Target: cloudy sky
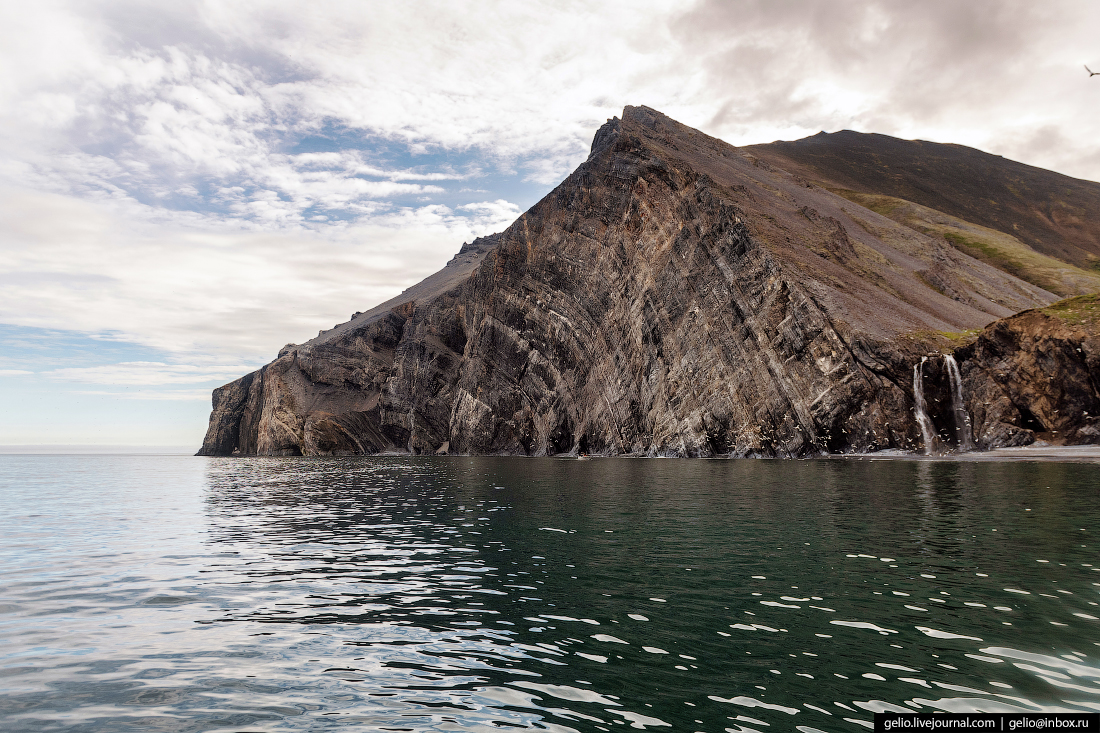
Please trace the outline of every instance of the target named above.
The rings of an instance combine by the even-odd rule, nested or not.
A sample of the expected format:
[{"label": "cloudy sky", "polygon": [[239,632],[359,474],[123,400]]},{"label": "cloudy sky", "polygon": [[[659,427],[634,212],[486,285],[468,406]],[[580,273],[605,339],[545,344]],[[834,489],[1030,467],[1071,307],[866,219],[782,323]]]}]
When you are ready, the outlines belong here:
[{"label": "cloudy sky", "polygon": [[0,444],[95,444],[198,445],[206,428],[210,389],[269,361],[284,343],[301,341],[397,293],[443,265],[466,239],[502,229],[585,158],[594,129],[628,104],[646,104],[736,145],[792,138],[844,128],[968,145],[1081,178],[1100,180],[1100,77],[1088,78],[1084,65],[1100,70],[1100,4],[1094,1],[772,0],[581,2],[440,2],[35,0],[0,7],[0,401]]}]

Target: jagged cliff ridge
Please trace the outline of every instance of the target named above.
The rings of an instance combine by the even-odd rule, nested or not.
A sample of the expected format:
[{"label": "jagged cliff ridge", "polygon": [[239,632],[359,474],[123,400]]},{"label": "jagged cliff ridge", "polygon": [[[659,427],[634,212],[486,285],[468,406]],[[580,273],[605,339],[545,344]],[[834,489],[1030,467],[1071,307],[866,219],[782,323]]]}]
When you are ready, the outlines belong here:
[{"label": "jagged cliff ridge", "polygon": [[[272,364],[214,391],[214,410],[201,455],[333,455],[400,451],[545,455],[567,453],[766,456],[921,447],[920,433],[913,418],[912,364],[937,338],[930,334],[981,328],[995,319],[1057,300],[1053,294],[961,253],[944,242],[884,217],[646,108],[630,107],[597,131],[589,160],[504,232],[466,246],[443,270],[396,298],[301,345],[287,345]],[[974,414],[976,434],[1019,442],[1031,434],[1024,417],[1005,410]]]}]

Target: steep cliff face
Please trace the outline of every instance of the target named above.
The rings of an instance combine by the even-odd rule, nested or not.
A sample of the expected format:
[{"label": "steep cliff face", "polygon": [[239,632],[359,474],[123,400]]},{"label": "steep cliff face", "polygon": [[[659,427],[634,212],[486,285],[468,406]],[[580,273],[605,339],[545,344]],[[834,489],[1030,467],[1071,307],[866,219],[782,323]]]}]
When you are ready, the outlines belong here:
[{"label": "steep cliff face", "polygon": [[1080,309],[1095,311],[1098,307],[1097,298],[1093,296],[1064,301],[1053,309],[1030,310],[997,322],[985,330],[974,343],[955,352],[962,369],[964,390],[976,428],[974,437],[981,448],[1029,444],[1038,438],[1054,444],[1100,443],[1100,331],[1088,320],[1065,319],[1065,314]]},{"label": "steep cliff face", "polygon": [[[201,454],[332,455],[401,451],[545,455],[565,453],[794,456],[822,452],[921,447],[913,416],[912,363],[942,333],[976,329],[1022,309],[1050,304],[1055,296],[776,168],[648,109],[630,108],[598,130],[589,160],[504,232],[466,246],[447,267],[404,294],[301,345],[287,345],[267,367],[215,391],[211,425]],[[995,360],[984,351],[967,361],[969,381]],[[983,414],[984,423],[1012,423],[1005,410]]]}]

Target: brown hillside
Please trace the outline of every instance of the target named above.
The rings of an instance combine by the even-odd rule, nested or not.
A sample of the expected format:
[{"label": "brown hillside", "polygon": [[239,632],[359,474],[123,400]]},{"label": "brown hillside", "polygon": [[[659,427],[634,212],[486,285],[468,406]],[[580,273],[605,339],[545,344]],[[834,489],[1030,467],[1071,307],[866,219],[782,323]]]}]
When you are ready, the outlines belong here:
[{"label": "brown hillside", "polygon": [[801,140],[752,146],[742,149],[772,164],[829,187],[903,199],[1015,237],[1038,252],[1084,268],[1100,269],[1100,183],[1077,179],[959,145],[906,140],[845,130],[835,133],[821,133]]}]

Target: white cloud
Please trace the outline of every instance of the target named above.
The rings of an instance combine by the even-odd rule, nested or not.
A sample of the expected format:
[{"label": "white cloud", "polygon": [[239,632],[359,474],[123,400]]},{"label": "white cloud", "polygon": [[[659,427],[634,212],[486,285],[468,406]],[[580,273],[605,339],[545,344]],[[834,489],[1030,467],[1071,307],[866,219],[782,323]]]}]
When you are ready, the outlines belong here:
[{"label": "white cloud", "polygon": [[[374,198],[439,192],[367,184],[362,175],[391,182],[455,180],[453,171],[390,171],[351,152],[287,154],[286,145],[327,128],[404,143],[419,151],[474,150],[485,166],[519,170],[523,179],[553,184],[583,158],[593,129],[625,104],[645,103],[740,144],[845,127],[978,145],[1083,176],[1100,177],[1097,149],[1096,82],[1090,85],[1080,64],[1100,61],[1093,38],[1100,6],[1075,0],[1038,4],[1014,0],[993,6],[938,0],[915,4],[893,0],[646,2],[426,2],[383,5],[336,1],[314,3],[307,14],[298,2],[105,2],[41,2],[12,8],[0,34],[0,59],[10,71],[0,83],[3,150],[24,183],[82,195],[142,191],[164,196],[202,180],[220,189],[240,188],[232,215],[253,219],[263,228],[294,224],[309,206],[336,208]],[[1028,133],[1045,126],[1060,136],[1032,143]]]},{"label": "white cloud", "polygon": [[[223,365],[168,364],[159,362],[123,362],[117,364],[88,367],[64,368],[42,372],[43,376],[60,381],[97,384],[149,386],[171,384],[191,384],[213,381],[230,381],[250,370],[252,366],[243,364]],[[107,394],[100,392],[84,392],[88,394]]]},{"label": "white cloud", "polygon": [[84,395],[109,397],[113,399],[147,401],[192,402],[211,402],[211,389],[193,389],[191,390],[164,390],[154,391],[140,390],[132,392],[126,392],[95,390],[75,390],[70,393]]},{"label": "white cloud", "polygon": [[[391,171],[365,161],[350,167],[347,154],[285,155],[285,144],[331,125],[355,135],[378,136],[422,151],[475,150],[489,163],[506,169],[518,161],[538,183],[551,183],[583,158],[593,127],[630,100],[623,93],[637,77],[674,95],[681,84],[663,68],[673,44],[662,22],[674,2],[607,3],[595,9],[585,3],[435,3],[388,6],[335,2],[317,4],[304,14],[299,3],[183,3],[170,10],[142,2],[125,4],[133,16],[161,16],[153,31],[133,26],[113,3],[47,4],[36,23],[31,10],[19,33],[43,40],[57,28],[72,38],[72,49],[61,49],[22,83],[11,83],[0,97],[8,158],[18,163],[20,180],[52,191],[107,195],[142,190],[164,195],[202,178],[220,188],[236,188],[246,201],[232,211],[265,227],[297,221],[296,214],[311,206],[341,207],[359,199],[440,192],[436,189],[384,185],[354,176],[378,176],[391,181],[440,181],[465,177],[449,171]],[[25,42],[8,48],[9,68],[23,68],[35,50]],[[605,98],[609,90],[620,92],[620,99]],[[329,176],[309,175],[322,168]]]},{"label": "white cloud", "polygon": [[[968,145],[1080,177],[1100,180],[1100,117],[1095,114],[1100,84],[1089,84],[1081,62],[1100,57],[1094,34],[1100,20],[1100,4],[1072,0],[1038,3],[1013,0],[991,4],[933,0],[916,4],[899,0],[832,0],[826,3],[791,0],[705,0],[674,22],[674,35],[696,53],[705,88],[716,92],[710,118],[705,104],[689,109],[683,120],[737,144],[786,139],[843,128]],[[1064,136],[1056,143],[1031,137],[1043,127]]]},{"label": "white cloud", "polygon": [[0,377],[9,376],[17,376],[34,374],[34,372],[25,370],[11,369],[0,369]]},{"label": "white cloud", "polygon": [[128,202],[101,203],[81,201],[69,196],[0,189],[0,226],[7,232],[0,255],[0,323],[88,332],[114,331],[121,338],[170,352],[264,362],[286,341],[300,341],[394,295],[441,267],[463,242],[503,228],[521,212],[506,200],[465,205],[462,215],[441,204],[398,209],[323,232],[301,229],[265,233],[224,226],[199,226],[185,215],[177,219],[153,218],[147,208]]}]

